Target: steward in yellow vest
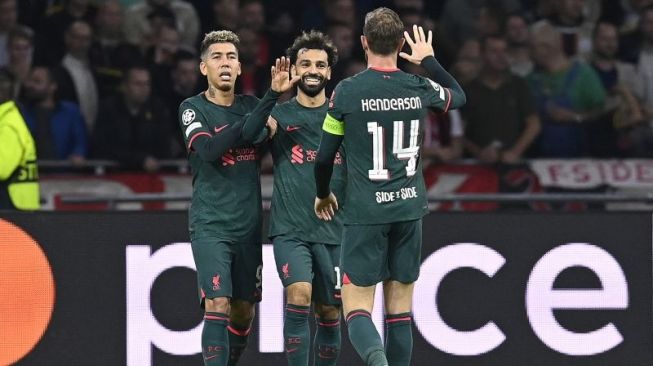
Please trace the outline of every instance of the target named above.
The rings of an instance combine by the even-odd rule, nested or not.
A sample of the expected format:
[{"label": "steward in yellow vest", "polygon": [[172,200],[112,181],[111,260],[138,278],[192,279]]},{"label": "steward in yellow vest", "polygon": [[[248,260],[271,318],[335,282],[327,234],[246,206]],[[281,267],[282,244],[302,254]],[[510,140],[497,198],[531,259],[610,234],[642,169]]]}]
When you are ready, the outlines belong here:
[{"label": "steward in yellow vest", "polygon": [[36,150],[34,141],[21,113],[13,100],[13,78],[7,70],[0,70],[0,209],[38,210],[40,206]]}]

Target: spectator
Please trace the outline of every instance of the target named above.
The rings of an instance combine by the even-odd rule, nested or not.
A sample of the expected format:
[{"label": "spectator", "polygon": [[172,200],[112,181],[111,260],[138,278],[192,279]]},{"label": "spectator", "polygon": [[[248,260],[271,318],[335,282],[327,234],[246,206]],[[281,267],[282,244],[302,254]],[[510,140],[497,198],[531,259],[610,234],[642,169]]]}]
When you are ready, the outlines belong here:
[{"label": "spectator", "polygon": [[24,116],[34,138],[40,159],[63,160],[69,160],[74,164],[81,164],[87,154],[87,138],[86,127],[79,108],[76,104],[65,101],[59,101],[55,98],[57,86],[52,71],[46,66],[35,66],[31,71],[24,87]]},{"label": "spectator", "polygon": [[13,92],[14,88],[12,75],[6,70],[0,68],[0,210],[9,209],[36,210],[40,207],[39,196],[38,173],[36,161],[37,157],[34,141],[21,114],[14,101]]},{"label": "spectator", "polygon": [[259,62],[258,53],[260,44],[258,34],[254,30],[247,28],[242,28],[237,32],[240,39],[239,52],[238,56],[241,64],[241,75],[236,86],[236,93],[241,94],[259,96],[264,94],[269,87],[268,82],[270,70],[267,66],[263,67]]},{"label": "spectator", "polygon": [[648,6],[653,5],[653,0],[624,0],[620,1],[608,0],[601,0],[601,20],[614,24],[618,27],[618,31],[620,35],[630,35],[636,33],[639,28],[642,10]]},{"label": "spectator", "polygon": [[96,9],[89,4],[89,0],[64,0],[63,7],[56,10],[45,18],[43,22],[37,30],[36,47],[36,56],[37,62],[47,64],[53,66],[59,63],[64,55],[65,49],[65,35],[71,24],[77,21],[83,21],[91,25],[96,15]]},{"label": "spectator", "polygon": [[529,43],[529,33],[527,19],[523,16],[516,13],[511,15],[507,16],[504,28],[506,40],[508,44],[508,48],[507,52],[511,71],[518,76],[525,77],[533,71],[533,63],[530,56]]},{"label": "spectator", "polygon": [[482,52],[483,64],[480,75],[466,87],[468,102],[462,111],[465,122],[465,146],[471,155],[482,162],[489,163],[495,163],[500,162],[509,164],[518,162],[527,151],[535,139],[540,130],[540,124],[530,92],[526,81],[510,72],[506,40],[498,36],[488,36],[482,42]]},{"label": "spectator", "polygon": [[358,18],[355,0],[334,0],[327,2],[323,2],[323,8],[325,15],[326,24],[340,23],[352,29],[358,29],[357,22]]},{"label": "spectator", "polygon": [[98,121],[92,139],[94,151],[93,155],[97,158],[116,160],[126,168],[153,172],[159,170],[159,160],[171,157],[171,144],[173,140],[169,126],[174,122],[168,120],[170,115],[163,103],[151,96],[151,79],[149,70],[143,66],[133,66],[125,71],[125,76],[122,86],[122,93],[102,101]]},{"label": "spectator", "polygon": [[219,30],[223,29],[228,30],[234,30],[238,28],[239,14],[239,0],[212,0],[211,13],[210,21],[202,26],[202,33],[205,34],[213,30]]},{"label": "spectator", "polygon": [[353,29],[343,24],[335,23],[328,26],[327,33],[338,50],[338,58],[339,62],[332,66],[331,73],[331,82],[327,83],[326,90],[327,95],[330,95],[333,89],[338,82],[346,77],[346,70],[347,65],[352,59],[355,43]]},{"label": "spectator", "polygon": [[97,85],[90,62],[90,57],[89,52],[92,41],[93,35],[92,29],[89,24],[84,21],[74,21],[68,28],[65,35],[65,40],[66,52],[57,71],[58,75],[58,98],[64,100],[76,102],[80,107],[89,131],[92,131],[98,111],[98,90]]},{"label": "spectator", "polygon": [[[171,73],[171,85],[165,89],[167,92],[164,96],[164,102],[171,114],[169,120],[172,124],[169,130],[174,131],[178,130],[177,117],[177,109],[183,100],[199,93],[202,89],[199,82],[199,70],[197,66],[197,57],[190,53],[185,51],[179,51],[176,56]],[[184,157],[186,152],[182,134],[174,134],[176,142],[173,146],[172,157]]]},{"label": "spectator", "polygon": [[158,95],[162,95],[169,89],[172,82],[170,76],[171,71],[173,66],[175,57],[180,48],[179,38],[179,34],[173,25],[164,24],[155,35],[153,46],[146,51],[146,60],[151,71],[153,94]]},{"label": "spectator", "polygon": [[506,13],[512,13],[520,10],[520,0],[452,0],[446,2],[440,19],[442,26],[447,38],[450,38],[454,44],[461,44],[465,41],[471,38],[478,38],[479,20],[479,12],[487,5],[491,5],[496,7]]},{"label": "spectator", "polygon": [[256,57],[256,61],[258,65],[268,65],[270,57],[270,41],[266,33],[265,14],[265,9],[261,0],[244,0],[241,4],[239,15],[240,21],[239,25],[241,30],[246,28],[252,31],[256,34],[258,41]]},{"label": "spectator", "polygon": [[149,35],[153,35],[151,23],[148,18],[156,11],[160,12],[166,11],[174,15],[176,29],[179,33],[180,43],[183,47],[189,50],[194,50],[198,39],[199,25],[200,23],[196,11],[192,5],[182,0],[146,0],[143,2],[135,4],[127,9],[125,14],[124,29],[128,42],[136,46],[142,45]]},{"label": "spectator", "polygon": [[168,93],[166,93],[166,105],[173,108],[175,118],[173,118],[175,131],[178,127],[176,122],[177,112],[177,108],[183,100],[196,94],[202,90],[199,83],[199,70],[197,66],[197,57],[191,53],[184,51],[180,51],[176,54],[170,76],[171,85],[167,87]]},{"label": "spectator", "polygon": [[537,66],[536,71],[528,77],[529,84],[534,95],[539,116],[542,123],[542,129],[538,143],[538,154],[543,157],[566,157],[570,158],[585,156],[588,152],[588,145],[585,124],[591,122],[603,113],[603,105],[605,97],[605,92],[599,78],[591,67],[580,61],[571,61],[564,51],[560,33],[548,23],[543,22],[534,26],[531,31],[531,44],[534,60]]},{"label": "spectator", "polygon": [[561,35],[564,52],[570,57],[587,55],[591,50],[591,38],[593,23],[585,17],[584,12],[586,4],[586,0],[558,0],[554,2],[554,13],[549,17],[547,21],[556,28]]},{"label": "spectator", "polygon": [[424,168],[433,163],[449,163],[462,157],[464,142],[463,138],[464,132],[462,118],[459,110],[452,110],[445,113],[437,113],[429,111],[426,122],[425,135],[422,148],[422,155],[425,160],[423,164]]},{"label": "spectator", "polygon": [[17,24],[17,5],[16,0],[0,0],[0,67],[3,67],[7,65],[9,61],[8,53],[4,51],[7,49],[9,33]]},{"label": "spectator", "polygon": [[464,85],[475,79],[479,74],[481,66],[480,47],[479,41],[475,39],[466,40],[458,52],[457,58],[452,66],[452,73],[459,82]]},{"label": "spectator", "polygon": [[642,14],[640,34],[642,38],[641,47],[641,51],[638,58],[636,83],[636,95],[643,101],[645,117],[648,121],[648,125],[632,133],[634,153],[638,156],[647,157],[653,157],[653,5],[644,10]]},{"label": "spectator", "polygon": [[95,36],[89,52],[90,62],[97,81],[98,91],[100,99],[105,98],[118,92],[119,86],[122,79],[122,70],[127,67],[129,63],[141,61],[142,57],[138,48],[127,43],[123,33],[123,8],[118,0],[107,0],[99,5],[96,19],[95,20]]},{"label": "spectator", "polygon": [[9,61],[7,68],[14,78],[15,92],[16,96],[19,92],[22,84],[27,77],[32,65],[33,57],[33,50],[34,32],[29,28],[22,26],[17,26],[10,31],[8,39],[7,50],[9,57]]},{"label": "spectator", "polygon": [[590,130],[590,148],[592,156],[608,157],[616,155],[616,137],[615,127],[623,130],[644,121],[643,111],[635,95],[635,70],[634,65],[622,62],[616,59],[618,48],[618,31],[615,25],[605,22],[598,22],[593,35],[593,50],[591,55],[590,62],[600,79],[607,93],[605,107],[606,115],[599,123],[595,122]]}]

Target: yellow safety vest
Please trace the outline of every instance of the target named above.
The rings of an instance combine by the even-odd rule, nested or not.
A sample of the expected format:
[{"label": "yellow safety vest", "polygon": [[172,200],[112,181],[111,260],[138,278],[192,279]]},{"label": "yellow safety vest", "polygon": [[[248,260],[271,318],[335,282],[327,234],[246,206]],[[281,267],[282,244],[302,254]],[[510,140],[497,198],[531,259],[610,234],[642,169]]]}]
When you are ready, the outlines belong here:
[{"label": "yellow safety vest", "polygon": [[[40,205],[36,148],[34,141],[22,115],[13,100],[0,104],[0,191],[0,206],[14,207],[21,210],[38,210]],[[9,202],[3,202],[3,197],[8,197]]]}]

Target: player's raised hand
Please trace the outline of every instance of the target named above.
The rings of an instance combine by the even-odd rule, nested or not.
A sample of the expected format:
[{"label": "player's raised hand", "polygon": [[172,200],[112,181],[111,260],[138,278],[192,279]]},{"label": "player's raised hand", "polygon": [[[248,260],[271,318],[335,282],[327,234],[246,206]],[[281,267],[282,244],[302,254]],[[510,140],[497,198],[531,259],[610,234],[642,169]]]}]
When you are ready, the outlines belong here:
[{"label": "player's raised hand", "polygon": [[301,78],[293,73],[291,76],[290,58],[282,57],[276,59],[275,65],[271,66],[271,89],[277,92],[282,93],[290,89],[290,88]]},{"label": "player's raised hand", "polygon": [[434,56],[434,50],[432,44],[432,31],[428,30],[428,38],[425,34],[422,26],[413,25],[413,32],[414,40],[406,30],[404,33],[404,38],[411,49],[411,53],[410,55],[404,52],[399,53],[400,57],[412,63],[419,65],[424,58],[428,56]]},{"label": "player's raised hand", "polygon": [[338,203],[336,198],[334,194],[330,193],[326,198],[321,199],[316,197],[315,202],[314,209],[316,214],[318,218],[323,220],[328,221],[332,220],[335,215],[335,213],[338,209]]}]

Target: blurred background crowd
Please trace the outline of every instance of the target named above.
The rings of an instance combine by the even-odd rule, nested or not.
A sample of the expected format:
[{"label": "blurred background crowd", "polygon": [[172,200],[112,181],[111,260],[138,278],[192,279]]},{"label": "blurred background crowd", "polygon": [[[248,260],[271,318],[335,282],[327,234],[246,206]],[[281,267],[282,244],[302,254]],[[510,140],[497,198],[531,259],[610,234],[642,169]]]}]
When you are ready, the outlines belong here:
[{"label": "blurred background crowd", "polygon": [[[339,50],[339,62],[332,67],[332,79],[327,88],[329,94],[338,81],[366,68],[359,40],[364,13],[380,5],[396,9],[407,27],[418,24],[435,32],[436,57],[462,83],[469,101],[463,110],[429,115],[423,154],[428,163],[449,162],[467,158],[487,163],[515,163],[528,158],[653,157],[653,0],[273,0],[0,0],[0,67],[7,68],[18,81],[15,93],[37,146],[39,160],[63,160],[82,165],[88,159],[115,160],[127,169],[157,171],[161,160],[186,157],[177,120],[179,102],[205,89],[207,81],[199,74],[197,49],[204,34],[212,30],[231,29],[241,37],[240,58],[242,69],[235,92],[261,96],[269,85],[269,65],[288,47],[301,30],[319,29],[330,35]],[[400,68],[413,73],[424,73],[418,66],[400,63]]]}]

